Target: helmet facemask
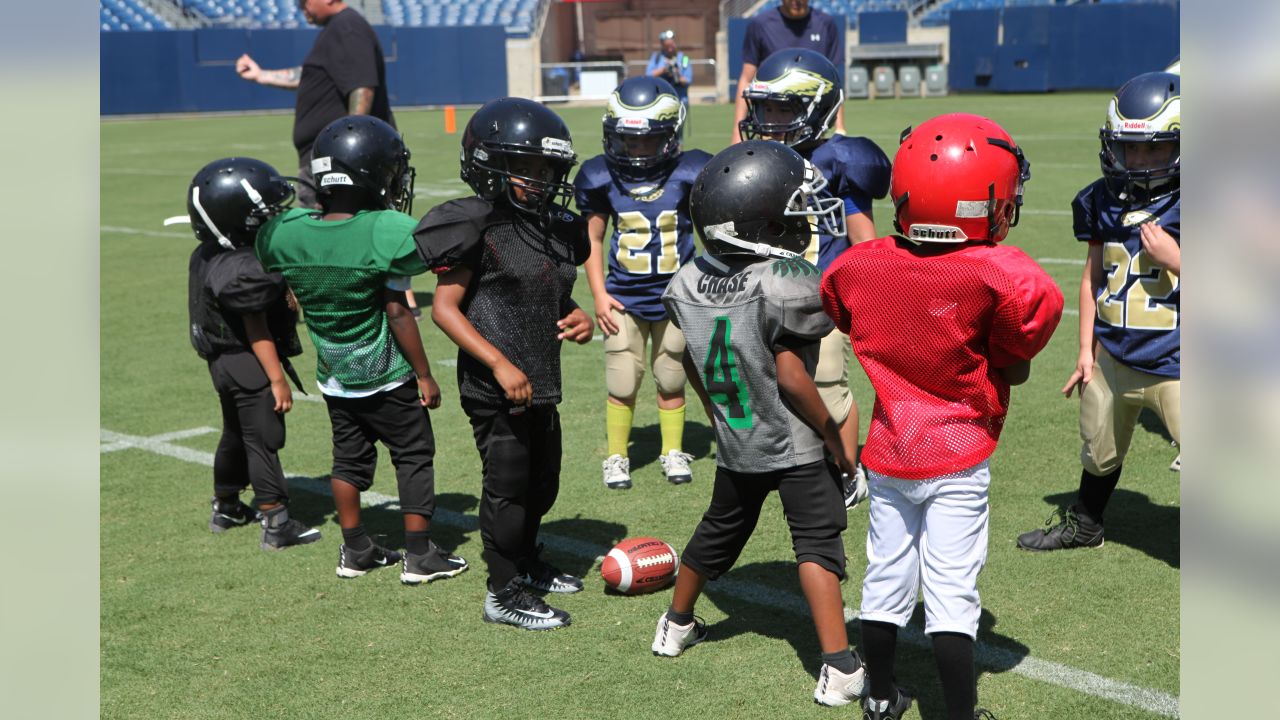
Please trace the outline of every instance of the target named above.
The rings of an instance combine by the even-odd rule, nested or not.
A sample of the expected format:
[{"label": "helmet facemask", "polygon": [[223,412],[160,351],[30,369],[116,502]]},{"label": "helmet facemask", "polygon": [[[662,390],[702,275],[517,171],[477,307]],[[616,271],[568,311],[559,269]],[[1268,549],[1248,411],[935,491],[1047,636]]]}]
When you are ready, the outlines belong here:
[{"label": "helmet facemask", "polygon": [[[1151,201],[1170,195],[1180,187],[1180,133],[1176,131],[1137,136],[1103,129],[1100,133],[1101,150],[1099,155],[1104,176],[1113,190],[1121,200],[1142,200]],[[1147,160],[1160,154],[1161,149],[1165,155],[1164,161],[1153,164]]]},{"label": "helmet facemask", "polygon": [[[543,151],[538,153],[522,147],[505,147],[500,150],[477,148],[470,163],[485,176],[490,202],[503,195],[517,210],[543,218],[553,209],[567,210],[574,188],[566,180],[575,161],[570,142],[549,138],[543,138]],[[547,172],[544,177],[536,177],[513,166],[532,161],[544,161]]]},{"label": "helmet facemask", "polygon": [[779,246],[784,244],[802,248],[807,246],[815,230],[838,236],[846,234],[843,199],[833,197],[820,197],[827,185],[826,179],[812,163],[805,161],[805,174],[803,180],[788,199],[782,216],[798,220],[760,220],[748,222],[726,222],[706,225],[702,229],[704,236],[728,245],[732,250],[721,249],[716,255],[745,255],[783,259],[801,257],[804,252],[785,249]]},{"label": "helmet facemask", "polygon": [[839,90],[833,90],[837,98],[825,115],[817,116],[825,93],[822,87],[816,88],[813,94],[785,93],[771,89],[768,83],[758,82],[752,84],[744,93],[748,109],[747,116],[739,125],[741,136],[747,140],[756,139],[775,140],[794,147],[821,140],[832,124],[843,97]]}]

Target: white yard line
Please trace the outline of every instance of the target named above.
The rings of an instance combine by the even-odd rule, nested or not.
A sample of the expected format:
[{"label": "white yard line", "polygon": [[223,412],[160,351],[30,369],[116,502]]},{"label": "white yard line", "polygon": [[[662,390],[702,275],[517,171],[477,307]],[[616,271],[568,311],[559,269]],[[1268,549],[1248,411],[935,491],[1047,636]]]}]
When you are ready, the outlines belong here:
[{"label": "white yard line", "polygon": [[153,237],[165,237],[184,238],[194,240],[194,236],[190,231],[186,232],[178,232],[158,230],[153,230],[116,226],[100,226],[100,231],[105,234],[114,234],[137,235]]},{"label": "white yard line", "polygon": [[[975,659],[981,664],[998,668],[1032,679],[1172,718],[1179,718],[1179,698],[1164,692],[1115,680],[1059,663],[1036,658],[978,642],[975,648]],[[147,437],[133,436],[102,429],[102,453],[135,448],[205,466],[213,466],[213,454],[172,444],[170,440],[207,434],[216,430],[204,427]],[[722,579],[713,584],[713,592],[774,609],[800,614],[808,613],[808,607],[802,596],[748,582]],[[539,537],[551,549],[578,557],[599,561],[601,546],[562,536],[545,534]],[[478,523],[474,517],[438,507],[433,520],[468,531],[476,530]],[[287,474],[291,487],[326,496],[331,494],[326,480]],[[917,627],[909,626],[899,632],[899,638],[912,645],[925,648],[931,647],[931,640]],[[362,493],[362,502],[393,510],[398,507],[398,498],[370,491]],[[856,612],[846,607],[846,619],[856,619]]]}]

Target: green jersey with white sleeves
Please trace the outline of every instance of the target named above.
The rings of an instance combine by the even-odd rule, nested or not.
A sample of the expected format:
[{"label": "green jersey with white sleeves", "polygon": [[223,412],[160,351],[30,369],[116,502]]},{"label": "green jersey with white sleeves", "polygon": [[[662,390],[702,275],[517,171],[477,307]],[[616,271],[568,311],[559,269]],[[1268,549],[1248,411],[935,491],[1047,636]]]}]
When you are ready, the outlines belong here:
[{"label": "green jersey with white sleeves", "polygon": [[680,268],[662,297],[672,320],[683,331],[690,356],[714,407],[718,465],[735,472],[762,473],[814,462],[823,458],[823,443],[819,434],[799,417],[780,396],[775,358],[776,348],[797,349],[811,375],[817,362],[818,342],[835,327],[823,311],[819,294],[820,270],[802,259],[764,260],[744,265],[727,265],[705,254]]},{"label": "green jersey with white sleeves", "polygon": [[412,234],[417,222],[408,215],[394,211],[363,211],[346,220],[324,221],[314,210],[294,209],[273,218],[258,232],[256,252],[265,269],[282,274],[297,298],[317,354],[317,381],[323,394],[342,397],[361,397],[398,386],[413,378],[413,371],[391,334],[385,310],[385,289],[408,290],[408,276],[424,273],[427,268],[418,255]]}]

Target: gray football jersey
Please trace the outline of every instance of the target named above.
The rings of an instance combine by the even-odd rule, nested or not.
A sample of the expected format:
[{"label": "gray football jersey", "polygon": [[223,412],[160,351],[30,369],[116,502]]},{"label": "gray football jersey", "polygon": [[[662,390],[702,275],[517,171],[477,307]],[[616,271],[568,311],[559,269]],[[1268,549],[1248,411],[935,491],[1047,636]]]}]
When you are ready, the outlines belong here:
[{"label": "gray football jersey", "polygon": [[782,400],[778,386],[774,349],[778,345],[802,347],[801,354],[811,375],[817,362],[818,341],[835,328],[823,311],[819,294],[820,270],[804,260],[767,260],[725,270],[703,255],[679,269],[661,298],[672,320],[684,333],[687,349],[714,406],[718,464],[726,469],[747,473],[758,473],[793,467],[822,459],[822,438]]}]

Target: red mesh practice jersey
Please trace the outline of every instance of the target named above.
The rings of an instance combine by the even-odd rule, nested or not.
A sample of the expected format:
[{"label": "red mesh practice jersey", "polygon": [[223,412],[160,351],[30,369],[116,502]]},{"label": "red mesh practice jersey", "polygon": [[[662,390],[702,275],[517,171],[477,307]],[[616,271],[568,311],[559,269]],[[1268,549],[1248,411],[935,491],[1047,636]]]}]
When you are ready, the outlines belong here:
[{"label": "red mesh practice jersey", "polygon": [[852,345],[877,394],[868,436],[861,458],[866,467],[882,474],[905,479],[925,479],[971,467],[993,454],[1008,410],[1009,386],[996,370],[1034,357],[1048,342],[1061,317],[1064,296],[1049,276],[1020,249],[1000,245],[914,246],[908,241],[887,237],[854,246],[839,257],[825,273],[821,286],[824,309],[842,331],[850,334]]}]

